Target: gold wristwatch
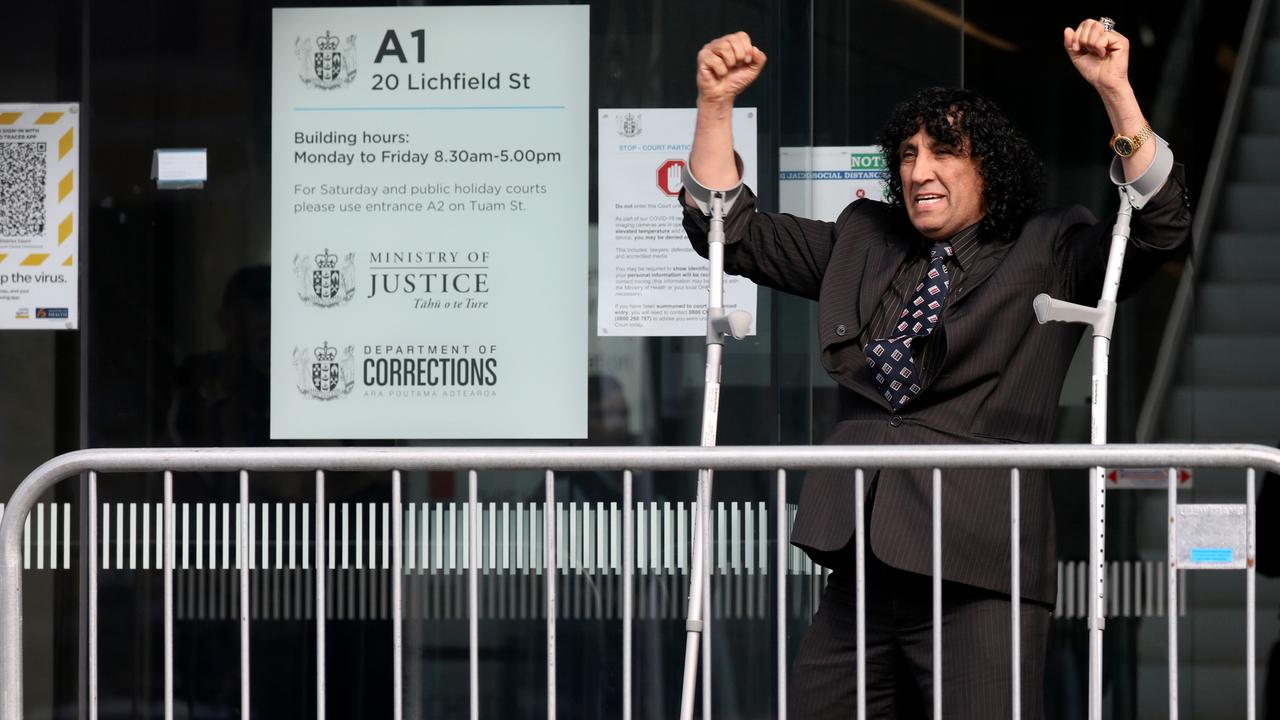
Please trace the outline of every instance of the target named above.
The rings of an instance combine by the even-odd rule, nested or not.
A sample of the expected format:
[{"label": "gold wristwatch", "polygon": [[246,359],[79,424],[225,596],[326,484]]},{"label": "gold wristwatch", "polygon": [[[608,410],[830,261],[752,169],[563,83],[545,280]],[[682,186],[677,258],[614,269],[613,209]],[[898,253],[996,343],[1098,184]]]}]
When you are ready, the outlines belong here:
[{"label": "gold wristwatch", "polygon": [[1134,136],[1127,136],[1117,133],[1111,138],[1109,145],[1116,154],[1122,158],[1129,158],[1149,139],[1155,134],[1149,123],[1143,126]]}]

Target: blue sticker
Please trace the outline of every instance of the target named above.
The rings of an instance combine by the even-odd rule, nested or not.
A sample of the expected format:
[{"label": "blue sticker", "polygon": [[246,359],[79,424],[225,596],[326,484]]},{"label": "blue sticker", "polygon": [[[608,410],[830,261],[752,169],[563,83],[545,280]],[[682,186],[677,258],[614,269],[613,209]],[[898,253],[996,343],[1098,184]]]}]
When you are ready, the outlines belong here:
[{"label": "blue sticker", "polygon": [[1191,548],[1191,563],[1230,563],[1233,559],[1233,554],[1231,548]]}]

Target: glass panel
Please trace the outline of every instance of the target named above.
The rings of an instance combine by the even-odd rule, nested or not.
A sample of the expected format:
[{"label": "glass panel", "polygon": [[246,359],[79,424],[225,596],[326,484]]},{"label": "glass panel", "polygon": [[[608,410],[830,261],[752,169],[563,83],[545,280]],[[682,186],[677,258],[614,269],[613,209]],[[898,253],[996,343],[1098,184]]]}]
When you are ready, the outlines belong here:
[{"label": "glass panel", "polygon": [[[3,96],[20,101],[79,100],[83,106],[83,330],[76,334],[5,334],[0,345],[0,489],[6,497],[20,478],[49,456],[80,447],[269,446],[271,4],[248,1],[216,4],[57,1],[9,9],[7,26],[22,29],[0,52]],[[1116,203],[1104,176],[1110,125],[1091,91],[1062,56],[1060,12],[961,0],[704,3],[591,1],[591,118],[603,107],[684,108],[694,103],[693,58],[704,42],[733,29],[744,28],[771,57],[764,74],[738,104],[757,108],[760,208],[780,210],[780,149],[870,144],[893,104],[923,85],[967,86],[990,96],[1014,117],[1046,161],[1048,204],[1079,203],[1103,217]],[[795,511],[803,474],[791,472],[785,509],[776,507],[772,473],[718,476],[713,581],[714,708],[725,717],[774,717],[775,521]],[[481,714],[545,715],[545,593],[541,554],[543,479],[537,472],[482,474],[482,549],[496,561],[480,579]],[[581,472],[557,476],[562,535],[557,686],[559,717],[617,717],[621,700],[620,474]],[[466,472],[405,473],[405,611],[405,709],[408,717],[461,715],[468,708],[466,577],[462,565]],[[272,717],[314,717],[314,478],[308,474],[253,477],[255,567],[251,574],[253,712]],[[162,690],[160,475],[102,476],[99,497],[102,717],[160,717]],[[334,536],[326,606],[329,716],[389,715],[391,686],[390,571],[383,561],[390,478],[384,474],[329,474],[326,510]],[[234,523],[238,494],[235,474],[189,474],[177,478],[178,522],[189,538],[175,578],[178,715],[226,717],[239,711],[239,652]],[[1134,41],[1132,81],[1155,128],[1173,144],[1192,188],[1201,188],[1247,5],[1117,8],[1119,29]],[[700,435],[705,351],[704,339],[596,337],[597,126],[592,125],[589,193],[591,278],[587,445],[692,445]],[[762,289],[755,336],[725,345],[719,444],[805,444],[822,442],[837,417],[837,391],[818,361],[812,302]],[[678,703],[688,579],[680,538],[688,535],[695,477],[637,472],[634,493],[637,535],[633,711],[636,717],[670,717]],[[77,717],[83,697],[83,482],[67,481],[32,519],[36,537],[74,540],[59,563],[27,573],[27,707],[33,717]],[[1181,268],[1170,265],[1121,310],[1112,355],[1112,440],[1131,441]],[[1246,421],[1212,414],[1233,391],[1199,386],[1206,345],[1223,331],[1197,313],[1158,439],[1275,441],[1265,422],[1248,422],[1249,438],[1213,434]],[[1163,618],[1132,616],[1108,622],[1108,704],[1116,717],[1136,714],[1140,698],[1163,697],[1165,676],[1140,669],[1162,661]],[[1162,564],[1162,497],[1112,493],[1108,558],[1147,563],[1130,570],[1137,607],[1137,577]],[[1079,717],[1084,699],[1084,618],[1057,617],[1051,633],[1048,707],[1053,717]],[[1218,612],[1223,586],[1207,576],[1191,579],[1183,658],[1208,674],[1225,651],[1196,626],[1235,627]],[[1086,542],[1079,472],[1053,477],[1067,611]],[[158,191],[148,172],[155,147],[208,147],[210,182],[200,191]],[[821,570],[789,547],[787,625],[790,657],[807,628],[824,586]],[[1079,442],[1088,438],[1088,351],[1079,354],[1063,389],[1057,440]],[[1184,694],[1184,710],[1243,715],[1229,691]],[[1203,279],[1215,297],[1242,280],[1220,261]],[[1210,472],[1183,499],[1235,499]],[[1241,132],[1263,133],[1262,113],[1253,109]],[[1261,642],[1272,642],[1276,624],[1263,622]]]}]

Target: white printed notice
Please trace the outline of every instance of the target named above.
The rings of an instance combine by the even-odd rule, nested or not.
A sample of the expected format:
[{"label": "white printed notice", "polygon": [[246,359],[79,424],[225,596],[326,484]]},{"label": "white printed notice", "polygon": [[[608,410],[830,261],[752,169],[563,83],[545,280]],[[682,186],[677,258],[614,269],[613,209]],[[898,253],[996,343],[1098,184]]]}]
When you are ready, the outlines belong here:
[{"label": "white printed notice", "polygon": [[887,199],[887,187],[883,178],[886,167],[879,146],[855,146],[781,147],[779,153],[779,208],[783,212],[820,220],[834,221],[848,204],[863,197],[883,201]]},{"label": "white printed notice", "polygon": [[[695,253],[682,226],[682,209],[677,198],[681,187],[681,173],[691,146],[696,114],[695,109],[599,109],[598,335],[603,336],[703,336],[707,333],[708,262]],[[733,117],[734,145],[744,160],[745,184],[756,188],[756,109],[736,108]],[[743,278],[728,275],[725,286],[725,308],[746,310],[755,318],[757,286]],[[755,334],[754,319],[749,334]]]},{"label": "white printed notice", "polygon": [[66,104],[0,105],[0,329],[75,329],[78,325],[78,301],[79,105]]},{"label": "white printed notice", "polygon": [[589,148],[589,10],[586,6],[454,7],[275,9],[273,33],[271,434],[273,438],[430,439],[577,438],[586,437]]}]

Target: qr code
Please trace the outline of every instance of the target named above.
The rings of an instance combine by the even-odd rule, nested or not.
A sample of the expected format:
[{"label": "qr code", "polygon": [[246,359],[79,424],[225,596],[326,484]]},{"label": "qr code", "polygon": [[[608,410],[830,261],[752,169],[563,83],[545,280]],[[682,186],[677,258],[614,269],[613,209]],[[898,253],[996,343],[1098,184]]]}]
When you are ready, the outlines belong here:
[{"label": "qr code", "polygon": [[0,142],[0,237],[30,237],[44,235],[46,221],[45,212],[46,188],[46,144],[42,142]]}]

